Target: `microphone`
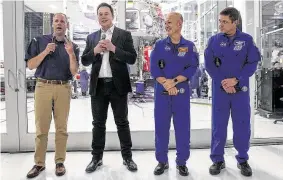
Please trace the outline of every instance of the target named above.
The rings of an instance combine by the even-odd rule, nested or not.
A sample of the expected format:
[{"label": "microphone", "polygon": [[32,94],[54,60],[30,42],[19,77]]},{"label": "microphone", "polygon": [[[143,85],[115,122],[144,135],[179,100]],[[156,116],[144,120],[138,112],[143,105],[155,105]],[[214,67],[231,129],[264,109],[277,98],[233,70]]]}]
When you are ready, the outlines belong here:
[{"label": "microphone", "polygon": [[[56,43],[56,36],[53,35],[52,38],[51,43]],[[50,50],[49,55],[51,55],[55,52],[51,51]]]},{"label": "microphone", "polygon": [[[101,36],[101,40],[105,40],[106,38],[106,34],[102,34]],[[104,52],[102,51],[100,54],[103,56]]]},{"label": "microphone", "polygon": [[165,60],[164,59],[160,59],[158,62],[158,65],[160,69],[164,69],[165,67]]},{"label": "microphone", "polygon": [[221,59],[217,57],[214,59],[214,62],[216,66],[216,67],[220,67],[222,63]]},{"label": "microphone", "polygon": [[[177,91],[179,95],[179,92],[181,94],[185,93],[185,89],[183,88],[181,88]],[[165,95],[169,95],[169,92],[167,91],[163,91],[162,94]]]}]

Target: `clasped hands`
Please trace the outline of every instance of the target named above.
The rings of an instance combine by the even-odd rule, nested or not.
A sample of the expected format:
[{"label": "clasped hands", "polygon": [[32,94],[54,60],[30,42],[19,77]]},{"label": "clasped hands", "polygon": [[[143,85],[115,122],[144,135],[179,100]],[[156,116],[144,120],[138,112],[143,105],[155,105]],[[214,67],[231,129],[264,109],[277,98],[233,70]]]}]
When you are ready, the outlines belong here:
[{"label": "clasped hands", "polygon": [[105,51],[110,51],[115,52],[116,47],[114,46],[110,40],[103,40],[99,41],[99,42],[94,49],[94,54],[98,54]]},{"label": "clasped hands", "polygon": [[236,90],[234,86],[238,83],[238,80],[235,78],[230,78],[222,80],[221,84],[223,88],[226,92],[226,93],[231,94],[236,93]]},{"label": "clasped hands", "polygon": [[171,79],[166,79],[166,81],[162,84],[166,91],[168,91],[168,94],[171,95],[177,95],[178,93],[178,91],[176,87],[175,87],[177,83],[173,81],[175,80]]}]

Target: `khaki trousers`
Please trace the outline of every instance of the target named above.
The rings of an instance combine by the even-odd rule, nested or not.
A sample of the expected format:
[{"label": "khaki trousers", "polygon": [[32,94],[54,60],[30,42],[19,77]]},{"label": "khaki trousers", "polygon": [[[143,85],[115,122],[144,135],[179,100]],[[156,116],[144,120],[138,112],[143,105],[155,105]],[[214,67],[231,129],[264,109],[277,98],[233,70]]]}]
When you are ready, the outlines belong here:
[{"label": "khaki trousers", "polygon": [[49,130],[52,117],[52,101],[54,101],[54,120],[56,133],[55,134],[55,163],[64,163],[66,155],[66,147],[68,135],[67,130],[67,125],[69,113],[71,96],[71,88],[70,84],[49,84],[41,82],[37,82],[35,90],[35,120],[36,130],[35,147],[35,151],[34,160],[36,165],[41,166],[45,166],[45,162]]}]

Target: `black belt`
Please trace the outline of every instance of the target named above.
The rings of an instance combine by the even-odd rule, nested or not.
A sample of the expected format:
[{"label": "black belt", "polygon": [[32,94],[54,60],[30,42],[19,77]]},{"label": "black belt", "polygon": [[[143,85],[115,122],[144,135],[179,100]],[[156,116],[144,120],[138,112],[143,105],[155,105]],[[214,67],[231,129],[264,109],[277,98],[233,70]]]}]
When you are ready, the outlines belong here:
[{"label": "black belt", "polygon": [[108,83],[113,81],[113,78],[99,78],[98,80],[104,83]]},{"label": "black belt", "polygon": [[69,81],[55,80],[51,80],[41,79],[37,79],[37,82],[40,82],[50,84],[67,84],[68,82]]}]

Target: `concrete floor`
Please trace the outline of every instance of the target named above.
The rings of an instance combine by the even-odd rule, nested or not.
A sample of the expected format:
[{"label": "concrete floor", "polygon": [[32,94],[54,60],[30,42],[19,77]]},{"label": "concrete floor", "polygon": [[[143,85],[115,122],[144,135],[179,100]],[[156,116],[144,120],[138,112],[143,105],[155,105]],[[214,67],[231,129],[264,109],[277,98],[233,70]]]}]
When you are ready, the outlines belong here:
[{"label": "concrete floor", "polygon": [[[211,164],[209,157],[210,149],[195,149],[191,150],[191,157],[187,163],[190,174],[188,177],[181,177],[176,170],[175,163],[175,150],[170,151],[168,155],[169,159],[169,170],[160,176],[153,176],[153,170],[157,164],[154,153],[153,151],[133,151],[133,158],[138,166],[138,172],[134,173],[128,171],[122,164],[122,159],[119,151],[105,152],[103,162],[103,166],[96,171],[90,174],[85,174],[85,169],[91,158],[90,152],[68,152],[65,164],[67,171],[65,176],[58,178],[54,172],[55,167],[54,162],[54,152],[47,153],[46,168],[35,180],[108,180],[283,180],[283,145],[276,146],[270,146],[252,147],[249,152],[250,156],[249,162],[253,170],[253,176],[248,178],[242,176],[236,166],[237,163],[234,157],[236,152],[234,148],[227,148],[225,156],[226,165],[226,169],[223,170],[220,175],[214,176],[210,176],[208,169]],[[27,173],[33,165],[33,153],[25,153],[21,154],[1,154],[1,180],[25,180],[25,178]]]}]

